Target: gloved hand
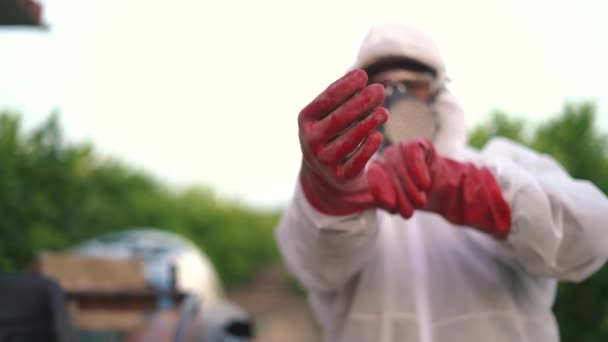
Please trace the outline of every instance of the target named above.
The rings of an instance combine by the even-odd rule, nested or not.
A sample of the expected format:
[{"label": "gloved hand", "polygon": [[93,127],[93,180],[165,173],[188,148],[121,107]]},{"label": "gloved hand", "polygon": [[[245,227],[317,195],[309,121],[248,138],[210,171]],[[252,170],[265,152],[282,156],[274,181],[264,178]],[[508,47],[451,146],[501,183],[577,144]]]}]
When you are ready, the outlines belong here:
[{"label": "gloved hand", "polygon": [[487,168],[477,167],[470,163],[463,163],[439,156],[430,142],[425,139],[415,139],[388,146],[383,154],[384,160],[376,160],[370,165],[367,176],[370,188],[379,206],[393,213],[397,213],[406,218],[411,217],[415,208],[437,213],[453,224],[470,226],[487,233],[499,239],[505,239],[508,235],[511,224],[510,210],[494,177]]},{"label": "gloved hand", "polygon": [[333,83],[301,111],[298,116],[299,136],[303,157],[300,173],[300,181],[304,192],[310,204],[318,210],[329,215],[345,215],[360,211],[374,206],[374,200],[369,190],[364,172],[367,163],[380,146],[382,138],[381,134],[375,130],[378,125],[384,123],[388,116],[387,110],[381,106],[384,99],[384,88],[380,85],[367,85],[367,73],[358,69],[348,73]]}]

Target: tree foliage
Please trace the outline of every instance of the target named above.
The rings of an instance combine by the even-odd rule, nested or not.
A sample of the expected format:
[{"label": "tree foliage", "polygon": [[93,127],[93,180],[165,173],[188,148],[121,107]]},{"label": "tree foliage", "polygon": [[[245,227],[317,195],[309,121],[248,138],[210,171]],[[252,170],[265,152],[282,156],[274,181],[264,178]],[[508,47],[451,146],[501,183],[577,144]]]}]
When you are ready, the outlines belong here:
[{"label": "tree foliage", "polygon": [[19,116],[15,113],[2,112],[0,116],[0,218],[0,271],[22,270],[31,260],[35,253],[44,250],[59,250],[100,234],[132,227],[153,227],[172,231],[189,238],[201,247],[217,268],[224,283],[230,286],[246,280],[263,264],[277,257],[272,233],[279,211],[259,211],[219,197],[211,189],[193,187],[180,192],[172,191],[149,175],[110,158],[103,158],[88,144],[67,145],[60,128],[57,115],[53,115],[44,123],[30,132],[22,132]]}]

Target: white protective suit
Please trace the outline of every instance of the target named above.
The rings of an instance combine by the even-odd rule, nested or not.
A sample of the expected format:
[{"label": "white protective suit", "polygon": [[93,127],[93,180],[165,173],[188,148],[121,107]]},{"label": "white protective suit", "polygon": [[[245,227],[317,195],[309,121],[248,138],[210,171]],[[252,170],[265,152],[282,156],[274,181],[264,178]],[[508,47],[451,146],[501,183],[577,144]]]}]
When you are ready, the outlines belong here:
[{"label": "white protective suit", "polygon": [[[292,201],[284,213],[276,231],[279,248],[288,268],[308,292],[312,311],[320,325],[324,342],[404,342],[408,341],[435,342],[507,341],[550,342],[559,340],[557,325],[552,312],[557,280],[580,282],[604,265],[608,252],[608,199],[590,182],[571,178],[554,160],[505,139],[493,139],[480,152],[465,148],[464,116],[453,96],[446,89],[434,105],[441,119],[441,133],[435,142],[438,152],[444,156],[488,166],[495,176],[511,210],[513,227],[506,241],[500,241],[471,228],[454,226],[435,213],[418,211],[409,219],[380,210],[370,210],[342,217],[324,215],[310,206],[298,183]],[[415,58],[437,69],[442,83],[445,79],[444,65],[432,41],[424,34],[411,28],[387,25],[374,28],[364,41],[356,66],[366,65],[380,56],[396,54]]]}]

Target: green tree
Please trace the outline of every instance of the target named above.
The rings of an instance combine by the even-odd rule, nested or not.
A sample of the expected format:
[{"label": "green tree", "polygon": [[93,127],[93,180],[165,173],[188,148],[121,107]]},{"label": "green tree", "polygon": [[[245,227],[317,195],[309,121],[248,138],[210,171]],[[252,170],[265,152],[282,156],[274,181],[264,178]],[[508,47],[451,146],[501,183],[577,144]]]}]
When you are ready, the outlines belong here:
[{"label": "green tree", "polygon": [[502,111],[495,111],[489,114],[490,119],[473,128],[469,135],[469,144],[474,147],[480,148],[491,138],[497,136],[505,137],[517,142],[525,144],[527,141],[525,131],[524,133],[525,122],[521,119],[512,118],[506,113]]},{"label": "green tree", "polygon": [[83,240],[113,231],[134,227],[152,227],[169,230],[188,237],[201,247],[215,265],[224,283],[231,286],[247,280],[261,266],[277,258],[272,231],[278,217],[278,211],[260,211],[217,197],[211,189],[192,188],[179,192],[173,191],[147,174],[111,158],[101,158],[90,144],[67,144],[62,134],[57,114],[53,115],[44,123],[30,132],[22,132],[18,113],[2,112],[0,116],[0,218],[0,271],[21,270],[30,262],[35,254],[42,250],[61,250]]}]

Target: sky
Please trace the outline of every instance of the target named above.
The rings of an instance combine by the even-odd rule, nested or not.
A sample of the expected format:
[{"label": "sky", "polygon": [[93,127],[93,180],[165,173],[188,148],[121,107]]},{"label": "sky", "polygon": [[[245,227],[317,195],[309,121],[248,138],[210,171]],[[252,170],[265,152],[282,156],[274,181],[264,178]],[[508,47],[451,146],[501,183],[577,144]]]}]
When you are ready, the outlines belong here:
[{"label": "sky", "polygon": [[301,1],[241,1],[43,0],[48,30],[0,29],[0,108],[21,111],[25,129],[32,129],[56,110],[69,142],[93,142],[100,154],[118,158],[177,188],[193,185],[213,186],[219,194],[258,207],[282,206],[291,198],[300,162],[296,117],[300,109],[351,66],[364,35],[372,24],[390,21],[413,24],[433,35],[445,59],[453,90],[465,108],[469,127],[484,119],[491,110],[500,109],[534,123],[542,121],[558,112],[566,101],[594,100],[599,110],[598,128],[608,133],[608,80],[607,2],[601,0],[537,1],[514,0],[412,1],[373,0],[364,2],[315,0]]}]

